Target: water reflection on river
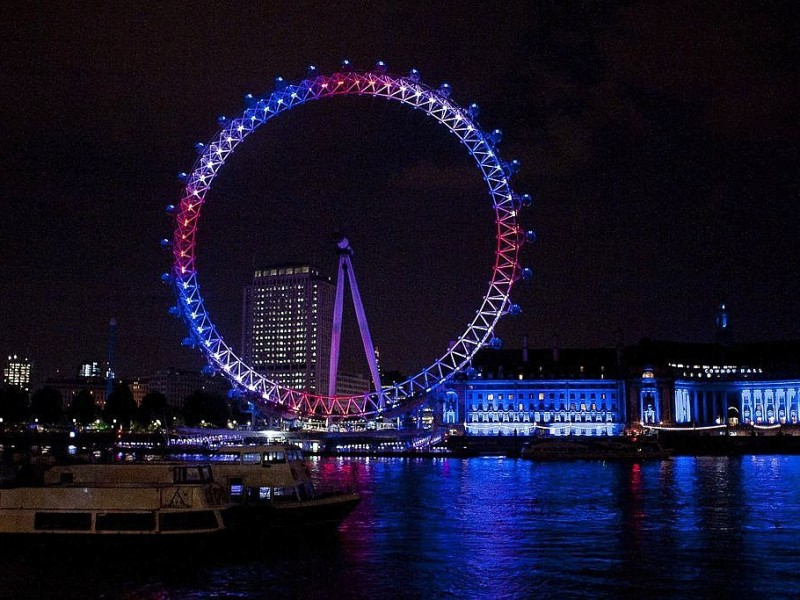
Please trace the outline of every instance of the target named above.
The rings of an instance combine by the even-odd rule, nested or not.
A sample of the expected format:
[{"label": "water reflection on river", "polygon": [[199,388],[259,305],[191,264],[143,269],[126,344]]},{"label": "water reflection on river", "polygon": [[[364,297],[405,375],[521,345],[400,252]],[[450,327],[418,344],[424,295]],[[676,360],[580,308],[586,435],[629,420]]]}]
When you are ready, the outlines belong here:
[{"label": "water reflection on river", "polygon": [[91,549],[50,555],[5,553],[0,585],[1,597],[216,598],[479,598],[623,597],[672,598],[797,597],[800,583],[800,456],[733,457],[729,458],[678,457],[668,461],[637,464],[591,462],[541,463],[512,459],[320,459],[313,461],[315,472],[323,481],[355,486],[362,493],[362,502],[335,535],[316,535],[304,531],[271,539],[256,549],[200,548],[159,557],[145,549],[116,548],[114,553],[96,553]]}]

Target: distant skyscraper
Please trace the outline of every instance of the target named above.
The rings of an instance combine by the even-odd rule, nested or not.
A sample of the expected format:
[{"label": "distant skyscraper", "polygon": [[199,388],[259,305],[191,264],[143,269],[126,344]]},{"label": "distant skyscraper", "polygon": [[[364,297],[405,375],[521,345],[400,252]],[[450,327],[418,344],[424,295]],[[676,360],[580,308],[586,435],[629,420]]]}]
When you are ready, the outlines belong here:
[{"label": "distant skyscraper", "polygon": [[102,375],[101,367],[99,363],[95,361],[84,361],[80,366],[78,376],[82,378],[100,378]]},{"label": "distant skyscraper", "polygon": [[317,393],[327,392],[335,287],[329,277],[322,275],[318,269],[310,265],[273,266],[255,271],[252,285],[245,287],[243,303],[243,358],[252,367],[267,377],[290,388]]},{"label": "distant skyscraper", "polygon": [[31,376],[31,363],[29,359],[20,357],[16,355],[9,355],[6,366],[3,373],[5,384],[18,387],[25,391],[29,391]]}]

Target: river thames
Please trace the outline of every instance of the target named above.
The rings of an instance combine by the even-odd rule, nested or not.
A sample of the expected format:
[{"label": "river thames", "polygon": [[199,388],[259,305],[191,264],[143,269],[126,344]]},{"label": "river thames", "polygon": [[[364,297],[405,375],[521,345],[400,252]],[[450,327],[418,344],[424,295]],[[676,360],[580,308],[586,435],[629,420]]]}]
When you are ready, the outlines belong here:
[{"label": "river thames", "polygon": [[4,549],[0,594],[4,598],[122,598],[126,599],[273,598],[480,598],[503,599],[552,598],[788,598],[800,595],[800,456],[747,456],[739,457],[682,457],[639,464],[594,461],[538,462],[504,458],[437,459],[365,458],[311,459],[315,477],[329,484],[352,485],[362,494],[362,502],[335,534],[300,532],[269,538],[258,548],[210,547],[155,555],[146,548],[120,548],[101,553],[86,548],[45,553]]}]

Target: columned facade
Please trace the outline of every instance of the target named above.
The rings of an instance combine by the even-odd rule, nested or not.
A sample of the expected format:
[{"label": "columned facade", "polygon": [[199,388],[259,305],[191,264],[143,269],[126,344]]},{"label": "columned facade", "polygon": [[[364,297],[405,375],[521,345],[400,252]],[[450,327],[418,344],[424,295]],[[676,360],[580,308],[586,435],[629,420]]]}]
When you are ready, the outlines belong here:
[{"label": "columned facade", "polygon": [[758,382],[748,382],[739,386],[738,392],[741,403],[740,411],[742,422],[746,424],[762,424],[766,425],[781,424],[798,424],[798,395],[800,395],[800,380],[786,380],[784,381]]},{"label": "columned facade", "polygon": [[777,424],[798,424],[798,395],[800,391],[800,379],[776,381],[719,381],[707,382],[680,380],[674,381],[674,402],[672,406],[675,416],[673,423],[700,426],[725,424],[732,410],[740,424],[772,425]]}]

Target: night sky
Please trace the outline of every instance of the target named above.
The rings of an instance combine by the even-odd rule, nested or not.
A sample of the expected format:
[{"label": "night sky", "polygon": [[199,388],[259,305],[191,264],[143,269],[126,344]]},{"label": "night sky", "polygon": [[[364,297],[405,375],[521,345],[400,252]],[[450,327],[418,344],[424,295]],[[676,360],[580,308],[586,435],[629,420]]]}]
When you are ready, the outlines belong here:
[{"label": "night sky", "polygon": [[[398,75],[416,67],[430,86],[449,81],[457,104],[479,103],[481,127],[504,130],[501,157],[523,162],[513,188],[536,199],[522,221],[539,235],[522,260],[536,276],[513,293],[525,314],[502,320],[499,335],[509,347],[519,347],[526,334],[532,347],[610,346],[647,337],[680,341],[712,341],[715,306],[728,302],[736,340],[800,339],[798,167],[798,21],[791,2],[525,2],[471,3],[255,3],[159,2],[5,2],[0,5],[0,112],[2,119],[0,187],[0,353],[25,354],[35,362],[35,378],[74,373],[81,360],[105,360],[110,317],[117,318],[117,374],[136,377],[167,366],[200,368],[201,355],[179,345],[186,332],[167,312],[173,294],[159,279],[171,262],[157,241],[172,234],[165,206],[180,199],[178,172],[192,170],[195,143],[213,137],[217,115],[237,116],[245,93],[268,94],[275,76],[300,81],[310,63],[332,73],[344,57],[365,70],[381,59]],[[226,341],[239,348],[241,289],[258,265],[309,260],[334,273],[333,231],[346,231],[356,252],[353,260],[375,344],[382,349],[382,367],[411,373],[432,362],[465,327],[480,304],[493,262],[493,214],[484,182],[465,149],[432,120],[399,104],[372,98],[336,98],[299,107],[264,126],[230,158],[206,200],[198,235],[198,270],[206,305]],[[349,365],[359,369],[352,338]]]}]

